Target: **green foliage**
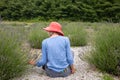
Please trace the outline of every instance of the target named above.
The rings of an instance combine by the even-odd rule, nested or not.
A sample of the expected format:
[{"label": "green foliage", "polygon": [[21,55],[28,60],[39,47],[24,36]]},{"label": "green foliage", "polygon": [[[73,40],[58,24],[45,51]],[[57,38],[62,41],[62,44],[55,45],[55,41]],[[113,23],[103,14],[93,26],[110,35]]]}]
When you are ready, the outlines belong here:
[{"label": "green foliage", "polygon": [[118,67],[118,66],[120,59],[120,39],[119,34],[120,36],[120,29],[118,25],[118,27],[114,26],[115,27],[111,26],[108,26],[110,27],[105,27],[99,30],[96,36],[94,48],[92,51],[91,56],[89,58],[89,62],[93,64],[98,68],[103,71],[116,75],[120,75],[119,71],[120,73],[120,71]]},{"label": "green foliage", "polygon": [[22,75],[26,68],[27,62],[26,64],[27,60],[26,55],[24,51],[22,50],[21,43],[18,39],[19,39],[18,36],[9,31],[4,30],[0,29],[0,38],[1,36],[0,41],[0,80],[12,80],[12,78],[17,77],[21,75]]},{"label": "green foliage", "polygon": [[29,35],[29,42],[32,48],[39,48],[39,50],[42,46],[42,41],[49,36],[47,34],[41,27],[34,27],[36,28],[32,28]]},{"label": "green foliage", "polygon": [[106,74],[104,74],[104,77],[103,75],[102,80],[114,80],[110,75]]},{"label": "green foliage", "polygon": [[86,37],[87,39],[87,34],[85,30],[82,26],[81,27],[79,22],[73,22],[71,23],[67,23],[63,28],[63,32],[64,30],[65,35],[69,37],[71,42],[71,46],[83,46],[87,45],[87,41]]},{"label": "green foliage", "polygon": [[120,20],[119,12],[120,10],[120,5],[116,3],[113,4],[109,2],[104,2],[106,3],[99,3],[94,6],[96,10],[96,13],[99,15],[97,15],[101,22],[102,21],[115,22],[119,22]]},{"label": "green foliage", "polygon": [[19,21],[25,20],[29,20],[37,18],[39,20],[37,21],[56,20],[61,20],[80,21],[88,21],[92,22],[101,21],[105,21],[120,22],[120,4],[119,6],[120,1],[118,0],[91,0],[93,1],[87,0],[66,0],[68,1],[62,0],[28,0],[1,0],[0,3],[0,14],[4,21],[5,20],[21,20]]}]

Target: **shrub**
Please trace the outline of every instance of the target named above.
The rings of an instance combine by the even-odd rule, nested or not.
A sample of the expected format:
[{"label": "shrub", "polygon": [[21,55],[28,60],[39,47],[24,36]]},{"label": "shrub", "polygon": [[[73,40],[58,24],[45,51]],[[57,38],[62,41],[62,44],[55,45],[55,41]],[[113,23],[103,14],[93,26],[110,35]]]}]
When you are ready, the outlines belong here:
[{"label": "shrub", "polygon": [[120,66],[118,66],[120,59],[120,36],[119,38],[120,34],[120,30],[119,26],[117,27],[113,26],[115,27],[111,26],[113,27],[109,26],[111,27],[106,27],[106,28],[104,27],[103,29],[99,30],[96,36],[95,42],[94,49],[92,52],[90,57],[88,58],[90,63],[94,64],[95,66],[101,70],[112,74],[119,75],[120,73],[120,72],[119,68],[116,67],[120,67]]},{"label": "shrub", "polygon": [[29,42],[32,48],[41,48],[43,46],[41,45],[43,40],[44,39],[48,37],[47,35],[48,34],[44,32],[46,31],[44,31],[39,27],[35,27],[37,28],[31,29],[29,36]]},{"label": "shrub", "polygon": [[113,77],[107,74],[104,74],[102,78],[102,80],[114,80]]},{"label": "shrub", "polygon": [[0,80],[12,80],[12,78],[19,76],[25,71],[27,63],[26,65],[27,60],[26,62],[27,59],[26,56],[21,47],[21,42],[18,40],[16,39],[19,39],[17,36],[10,32],[8,32],[4,30],[4,32],[1,28],[0,33],[0,38],[1,36],[0,41]]},{"label": "shrub", "polygon": [[63,32],[64,30],[65,35],[69,37],[71,42],[71,46],[85,46],[87,43],[87,38],[86,40],[87,34],[85,30],[81,25],[80,27],[80,23],[77,22],[73,23],[75,22],[71,23],[67,23],[69,24],[63,27]]}]

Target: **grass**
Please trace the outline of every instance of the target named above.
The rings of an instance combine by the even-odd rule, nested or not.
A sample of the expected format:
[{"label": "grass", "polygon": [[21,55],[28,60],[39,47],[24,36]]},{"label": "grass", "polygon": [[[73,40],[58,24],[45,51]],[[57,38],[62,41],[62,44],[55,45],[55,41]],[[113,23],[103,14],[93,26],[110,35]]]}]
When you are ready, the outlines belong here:
[{"label": "grass", "polygon": [[71,46],[83,46],[87,45],[87,32],[86,32],[84,27],[79,24],[81,23],[73,22],[71,23],[67,23],[64,27],[63,25],[63,30],[65,34],[65,36],[68,36],[69,37],[71,42]]},{"label": "grass", "polygon": [[47,33],[40,28],[41,27],[37,27],[33,29],[31,29],[29,36],[29,42],[32,48],[36,48],[41,49],[42,45],[41,45],[43,40],[48,37]]},{"label": "grass", "polygon": [[113,77],[107,74],[104,74],[102,78],[102,80],[114,80]]},{"label": "grass", "polygon": [[4,32],[1,28],[0,31],[0,38],[1,36],[0,41],[0,80],[12,80],[12,78],[22,75],[25,70],[26,70],[27,66],[27,58],[25,54],[22,50],[21,44],[21,40],[19,40],[18,36],[14,33],[10,31],[8,33],[8,31],[4,29]]},{"label": "grass", "polygon": [[119,63],[120,57],[120,36],[119,38],[120,32],[120,27],[118,26],[114,27],[116,26],[112,27],[114,26],[108,26],[110,27],[106,27],[102,28],[99,30],[97,32],[94,45],[94,49],[91,51],[91,55],[88,59],[88,61],[92,64],[93,64],[102,71],[105,72],[106,72],[116,75],[120,75],[120,70],[117,68]]}]

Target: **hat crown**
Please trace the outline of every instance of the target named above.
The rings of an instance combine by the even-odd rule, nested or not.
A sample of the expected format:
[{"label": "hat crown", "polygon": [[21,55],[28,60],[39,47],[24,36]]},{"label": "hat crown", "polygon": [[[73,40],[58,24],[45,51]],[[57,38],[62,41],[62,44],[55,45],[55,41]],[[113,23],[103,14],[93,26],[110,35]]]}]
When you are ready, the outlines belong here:
[{"label": "hat crown", "polygon": [[49,26],[49,27],[53,28],[57,30],[61,30],[61,28],[62,28],[60,24],[56,22],[51,22]]}]

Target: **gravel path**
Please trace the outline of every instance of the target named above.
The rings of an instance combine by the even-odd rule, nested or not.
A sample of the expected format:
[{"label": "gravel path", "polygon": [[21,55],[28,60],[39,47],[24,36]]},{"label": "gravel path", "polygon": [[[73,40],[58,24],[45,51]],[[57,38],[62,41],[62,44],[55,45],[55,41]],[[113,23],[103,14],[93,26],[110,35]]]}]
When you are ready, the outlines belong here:
[{"label": "gravel path", "polygon": [[[22,78],[16,79],[19,80],[103,80],[101,79],[102,73],[98,72],[95,68],[91,66],[85,61],[84,62],[83,55],[88,53],[86,52],[89,51],[90,51],[90,47],[88,46],[84,47],[73,47],[72,49],[74,52],[74,58],[75,66],[77,70],[75,74],[71,74],[70,76],[63,78],[51,78],[47,76],[46,76],[45,72],[40,68],[42,67],[38,67],[30,66],[31,67],[27,70],[26,74],[21,77]],[[32,52],[37,53],[35,52],[39,53],[41,51],[39,50],[32,50]],[[115,79],[118,80],[120,79]]]}]

